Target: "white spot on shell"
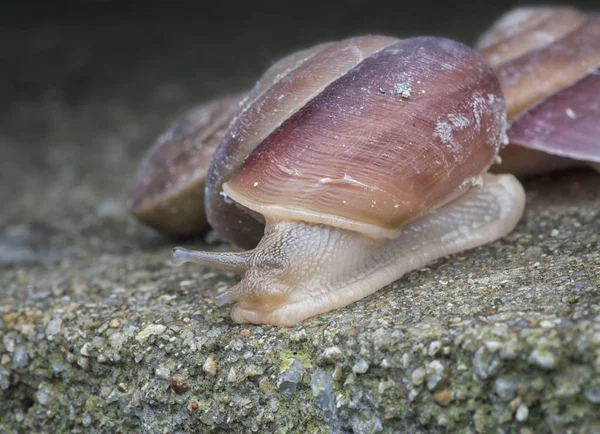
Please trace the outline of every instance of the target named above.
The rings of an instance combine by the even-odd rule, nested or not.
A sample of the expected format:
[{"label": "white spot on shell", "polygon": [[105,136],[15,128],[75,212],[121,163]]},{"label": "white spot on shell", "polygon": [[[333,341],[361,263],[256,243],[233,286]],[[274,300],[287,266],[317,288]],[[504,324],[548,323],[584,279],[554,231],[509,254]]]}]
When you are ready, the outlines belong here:
[{"label": "white spot on shell", "polygon": [[253,185],[255,187],[256,187],[260,184],[258,182],[254,182]]},{"label": "white spot on shell", "polygon": [[470,121],[466,116],[462,115],[448,114],[448,118],[453,125],[457,128],[462,129],[466,128],[470,125]]},{"label": "white spot on shell", "polygon": [[458,153],[459,149],[457,144],[454,139],[452,135],[453,131],[453,127],[450,123],[443,121],[438,121],[434,130],[433,136],[439,137],[443,144],[448,146],[454,154]]},{"label": "white spot on shell", "polygon": [[504,103],[503,99],[493,94],[487,94],[487,98],[482,95],[478,92],[475,92],[470,103],[475,121],[476,128],[481,131],[482,125],[482,121],[486,115],[491,117],[493,121],[491,125],[486,129],[487,137],[487,143],[497,149],[503,145],[508,144],[508,139],[506,136],[506,117]]},{"label": "white spot on shell", "polygon": [[569,106],[565,111],[565,113],[568,117],[572,119],[576,119],[576,114]]},{"label": "white spot on shell", "polygon": [[222,191],[218,194],[223,197],[224,202],[228,204],[232,204],[234,203],[228,196],[224,191]]},{"label": "white spot on shell", "polygon": [[368,185],[356,180],[346,173],[345,172],[343,180],[346,182],[357,185],[367,188],[369,188],[369,186]]},{"label": "white spot on shell", "polygon": [[483,186],[483,178],[480,176],[475,176],[466,179],[462,182],[459,188],[474,188],[472,187],[478,188]]},{"label": "white spot on shell", "polygon": [[478,93],[474,93],[472,101],[471,99],[470,105],[473,111],[474,116],[477,129],[481,129],[481,120],[484,112],[485,102],[484,98]]},{"label": "white spot on shell", "polygon": [[403,98],[407,99],[411,96],[411,92],[412,90],[409,84],[407,83],[395,83],[394,86],[394,91],[397,95],[401,95]]},{"label": "white spot on shell", "polygon": [[277,165],[278,169],[287,174],[293,176],[298,176],[300,175],[300,171],[294,168],[289,167],[284,165],[279,164]]}]

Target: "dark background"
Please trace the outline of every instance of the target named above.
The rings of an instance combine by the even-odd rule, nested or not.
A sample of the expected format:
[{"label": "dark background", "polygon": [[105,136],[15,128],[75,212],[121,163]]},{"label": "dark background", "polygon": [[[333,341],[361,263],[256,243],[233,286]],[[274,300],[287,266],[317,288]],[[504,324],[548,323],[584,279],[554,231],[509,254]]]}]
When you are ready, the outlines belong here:
[{"label": "dark background", "polygon": [[[177,82],[180,90],[193,98],[200,98],[251,85],[256,77],[272,62],[293,50],[327,40],[365,33],[382,33],[404,37],[423,34],[442,35],[470,43],[505,10],[531,2],[503,1],[472,1],[452,2],[429,0],[386,0],[222,1],[168,1],[113,1],[13,3],[1,16],[0,54],[3,77],[0,83],[7,95],[2,104],[23,96],[38,98],[48,91],[57,92],[72,102],[108,92],[128,97],[133,96],[140,102],[154,93],[168,94],[168,84]],[[583,8],[599,8],[600,0],[570,3]]]},{"label": "dark background", "polygon": [[[450,2],[429,0],[406,1],[360,0],[333,1],[319,0],[290,1],[270,0],[259,2],[210,1],[194,2],[170,1],[120,2],[116,1],[60,2],[16,2],[0,11],[0,229],[31,221],[45,222],[78,212],[84,219],[98,206],[101,213],[122,206],[125,191],[141,157],[157,135],[180,113],[201,100],[250,87],[270,64],[294,50],[320,42],[364,33],[381,33],[403,37],[428,34],[448,36],[472,44],[480,33],[504,12],[522,3],[507,1]],[[585,9],[600,8],[600,0],[572,3]]]}]

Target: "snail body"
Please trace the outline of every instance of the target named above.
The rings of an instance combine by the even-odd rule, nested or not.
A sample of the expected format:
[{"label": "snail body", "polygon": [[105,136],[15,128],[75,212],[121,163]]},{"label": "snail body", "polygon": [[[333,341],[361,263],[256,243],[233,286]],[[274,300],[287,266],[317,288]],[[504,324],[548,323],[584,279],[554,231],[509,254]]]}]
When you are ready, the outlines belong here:
[{"label": "snail body", "polygon": [[[232,312],[233,321],[263,324],[291,325],[317,314],[348,305],[436,258],[487,243],[512,231],[523,211],[525,193],[513,175],[485,175],[505,138],[505,107],[498,81],[481,56],[464,45],[447,39],[426,37],[403,40],[369,35],[320,46],[293,60],[294,64],[265,88],[250,93],[219,145],[209,167],[205,195],[207,215],[211,226],[224,237],[239,245],[253,246],[256,233],[232,229],[258,226],[262,237],[254,249],[242,253],[197,252],[176,248],[172,259],[177,265],[190,260],[241,274],[241,282],[217,297],[216,303],[237,302]],[[290,85],[296,92],[281,92]]]}]

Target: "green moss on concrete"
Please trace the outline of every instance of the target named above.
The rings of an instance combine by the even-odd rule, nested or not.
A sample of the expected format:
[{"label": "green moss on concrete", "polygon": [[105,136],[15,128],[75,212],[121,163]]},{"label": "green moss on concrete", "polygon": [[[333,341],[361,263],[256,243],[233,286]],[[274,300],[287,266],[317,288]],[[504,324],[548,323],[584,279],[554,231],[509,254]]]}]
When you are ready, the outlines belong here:
[{"label": "green moss on concrete", "polygon": [[[156,84],[127,78],[118,89],[95,82],[90,87],[104,90],[75,103],[57,92],[40,101],[18,100],[0,120],[2,134],[0,174],[8,176],[0,187],[5,208],[0,215],[0,432],[129,433],[237,432],[312,433],[471,433],[600,432],[600,174],[582,169],[527,180],[527,212],[515,232],[501,240],[430,264],[354,305],[316,317],[293,329],[232,324],[228,307],[216,307],[213,300],[219,289],[236,283],[234,276],[198,266],[170,267],[166,261],[174,242],[138,225],[128,215],[121,198],[144,148],[181,108],[202,95],[182,84],[179,96],[166,103],[154,99]],[[229,248],[196,240],[189,246],[213,249]],[[172,63],[159,61],[167,78],[174,72]],[[157,59],[148,57],[142,71],[146,74]],[[136,88],[135,97],[120,90]],[[31,128],[32,119],[40,123],[40,128]]]}]

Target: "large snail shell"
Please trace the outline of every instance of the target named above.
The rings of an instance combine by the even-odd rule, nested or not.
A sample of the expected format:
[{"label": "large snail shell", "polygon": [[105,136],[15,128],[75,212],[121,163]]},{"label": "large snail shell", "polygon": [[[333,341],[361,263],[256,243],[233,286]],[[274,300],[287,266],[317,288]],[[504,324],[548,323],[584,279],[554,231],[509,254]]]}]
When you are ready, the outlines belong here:
[{"label": "large snail shell", "polygon": [[324,43],[288,56],[272,66],[257,83],[243,103],[239,113],[232,123],[221,145],[216,149],[206,181],[205,194],[206,203],[205,207],[211,226],[225,238],[247,248],[255,246],[263,235],[263,224],[259,215],[251,216],[247,211],[231,206],[233,202],[222,193],[222,186],[232,175],[243,162],[250,152],[288,116],[297,111],[318,92],[370,54],[390,43],[395,39],[385,37],[375,36],[373,37],[358,38],[336,43]]},{"label": "large snail shell", "polygon": [[[519,174],[557,167],[570,163],[563,160],[548,160],[543,154],[549,154],[589,162],[600,162],[600,95],[598,91],[598,72],[600,65],[600,16],[586,15],[572,8],[533,7],[517,9],[506,14],[483,36],[477,47],[495,69],[502,86],[506,100],[507,116],[511,123],[507,132],[511,145],[501,153],[504,163],[499,169]],[[511,146],[518,145],[529,149]]]},{"label": "large snail shell", "polygon": [[405,223],[456,198],[473,185],[493,161],[503,138],[505,124],[504,103],[498,81],[481,56],[463,44],[441,38],[425,37],[402,40],[371,35],[320,46],[295,59],[296,64],[276,75],[271,86],[264,86],[264,80],[230,126],[211,163],[206,188],[208,221],[220,234],[239,245],[252,246],[260,237],[250,231],[240,232],[239,227],[261,227],[229,199],[269,219],[303,220],[361,232],[373,237],[391,237]]}]

